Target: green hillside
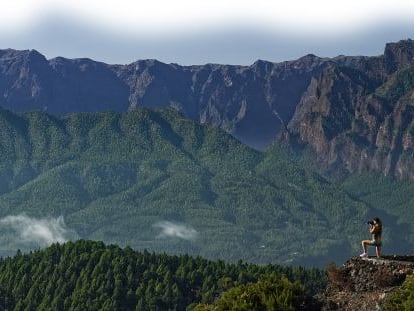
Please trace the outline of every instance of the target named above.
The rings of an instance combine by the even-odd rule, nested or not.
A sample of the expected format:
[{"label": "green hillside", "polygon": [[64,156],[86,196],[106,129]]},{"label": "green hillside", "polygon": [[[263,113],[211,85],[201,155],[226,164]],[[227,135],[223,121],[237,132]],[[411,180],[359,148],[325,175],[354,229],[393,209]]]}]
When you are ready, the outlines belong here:
[{"label": "green hillside", "polygon": [[[0,110],[0,217],[25,215],[30,219],[51,219],[63,215],[66,228],[63,237],[100,240],[140,250],[197,255],[234,261],[239,259],[259,263],[275,262],[292,264],[325,265],[327,261],[339,261],[360,251],[359,240],[366,237],[366,220],[375,212],[375,208],[338,184],[330,182],[295,162],[289,153],[276,146],[263,153],[250,149],[219,129],[199,125],[170,110],[156,111],[142,109],[122,114],[111,113],[74,114],[59,119],[38,111],[17,115],[5,110]],[[3,220],[0,224],[0,250],[2,254],[14,254],[17,248],[24,249],[43,246],[30,236],[23,237],[17,234],[25,222],[12,226]],[[400,238],[391,232],[387,239],[391,241]]]},{"label": "green hillside", "polygon": [[385,250],[387,253],[408,254],[413,254],[414,238],[414,183],[409,181],[396,181],[386,177],[373,174],[368,174],[364,175],[356,175],[350,176],[341,182],[341,187],[351,196],[369,206],[371,212],[371,216],[377,215],[381,218],[384,224]]}]

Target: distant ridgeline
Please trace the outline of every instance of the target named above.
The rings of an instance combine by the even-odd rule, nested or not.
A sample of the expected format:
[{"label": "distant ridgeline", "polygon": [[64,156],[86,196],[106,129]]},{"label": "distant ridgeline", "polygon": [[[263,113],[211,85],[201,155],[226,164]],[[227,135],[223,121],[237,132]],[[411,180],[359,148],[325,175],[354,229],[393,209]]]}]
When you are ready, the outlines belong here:
[{"label": "distant ridgeline", "polygon": [[0,110],[0,250],[3,255],[14,254],[16,249],[33,249],[53,242],[80,238],[98,240],[140,250],[197,255],[235,262],[240,259],[251,262],[314,265],[324,266],[328,261],[339,262],[360,251],[359,241],[368,235],[366,221],[378,215],[384,222],[384,253],[407,252],[414,247],[412,200],[414,196],[414,184],[405,182],[396,182],[373,175],[351,176],[339,183],[331,182],[314,171],[307,162],[302,162],[286,150],[275,145],[263,152],[251,149],[221,130],[210,126],[204,126],[185,118],[174,110],[159,110],[138,109],[127,113],[78,113],[58,118],[42,112],[16,114],[6,110]]},{"label": "distant ridgeline", "polygon": [[339,56],[334,58],[322,58],[309,54],[297,60],[275,63],[260,60],[249,66],[237,66],[210,64],[199,66],[180,66],[176,64],[166,64],[153,60],[142,60],[126,65],[110,65],[87,59],[67,59],[60,57],[48,60],[37,51],[0,50],[0,106],[17,112],[38,110],[57,115],[63,115],[71,112],[126,111],[140,107],[172,107],[195,121],[219,127],[230,133],[244,143],[257,148],[262,149],[277,138],[294,147],[307,147],[317,155],[318,162],[322,167],[349,172],[374,172],[403,179],[414,179],[414,117],[412,93],[414,89],[414,40],[404,40],[399,42],[387,44],[383,55],[372,57]]},{"label": "distant ridgeline", "polygon": [[[122,249],[116,246],[106,246],[102,242],[79,241],[75,243],[69,242],[63,245],[55,244],[43,250],[23,255],[19,253],[13,257],[0,260],[0,310],[173,310],[182,310],[191,309],[198,304],[212,303],[220,297],[219,304],[236,306],[242,303],[253,311],[268,307],[275,310],[295,310],[300,304],[312,302],[311,295],[325,287],[326,283],[325,272],[315,269],[307,270],[300,268],[285,268],[275,265],[267,265],[261,266],[239,262],[235,264],[227,264],[222,261],[209,261],[200,257],[157,255],[145,251],[140,253],[128,248]],[[197,310],[209,310],[207,305],[200,305]],[[244,302],[238,298],[244,293]]]}]

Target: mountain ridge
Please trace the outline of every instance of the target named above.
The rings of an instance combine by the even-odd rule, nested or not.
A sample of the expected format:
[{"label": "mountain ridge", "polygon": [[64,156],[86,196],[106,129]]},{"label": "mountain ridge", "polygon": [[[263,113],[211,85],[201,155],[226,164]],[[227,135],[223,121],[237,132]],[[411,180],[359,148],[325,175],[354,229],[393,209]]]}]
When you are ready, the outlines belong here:
[{"label": "mountain ridge", "polygon": [[[340,261],[360,251],[359,243],[367,229],[365,220],[379,216],[385,224],[384,243],[389,251],[398,252],[405,251],[414,245],[411,207],[414,187],[411,183],[400,183],[377,176],[354,175],[340,183],[335,183],[323,177],[305,163],[300,163],[289,150],[274,145],[265,152],[253,150],[219,128],[198,124],[172,109],[160,110],[142,108],[127,112],[76,113],[58,117],[42,112],[15,113],[0,109],[0,227],[0,254],[13,254],[15,249],[37,248],[37,241],[25,242],[7,223],[12,219],[53,219],[63,216],[66,224],[76,237],[96,240],[160,252],[183,253],[233,261],[241,259],[259,263],[276,262],[288,264],[323,265],[329,260]],[[294,237],[296,242],[291,243],[288,237]]]},{"label": "mountain ridge", "polygon": [[209,124],[223,129],[245,144],[261,150],[276,140],[294,147],[306,148],[315,153],[319,165],[324,169],[348,173],[374,172],[400,179],[414,179],[414,143],[412,137],[412,102],[414,54],[413,40],[408,39],[393,43],[387,43],[383,54],[378,56],[339,56],[332,58],[322,58],[309,54],[297,60],[275,63],[259,60],[249,66],[211,64],[192,66],[182,66],[175,64],[165,64],[156,60],[142,60],[126,65],[110,65],[85,58],[71,60],[60,57],[49,60],[35,50],[17,51],[4,49],[0,54],[0,105],[13,111],[44,111],[58,116],[73,112],[115,111],[122,112],[142,107],[153,108],[171,107],[181,112],[184,116],[202,124]]},{"label": "mountain ridge", "polygon": [[414,179],[414,171],[413,144],[411,130],[413,126],[412,97],[413,87],[414,41],[408,40],[387,44],[384,55],[377,59],[370,58],[362,68],[339,67],[326,70],[317,79],[313,79],[297,107],[294,115],[288,125],[282,139],[291,143],[310,147],[315,153],[320,164],[324,167],[330,169],[341,169],[350,173],[375,172],[401,179]]},{"label": "mountain ridge", "polygon": [[[374,211],[362,200],[353,198],[335,184],[293,162],[289,153],[274,146],[272,150],[263,153],[250,148],[223,131],[212,126],[200,125],[171,110],[156,111],[141,108],[130,112],[118,113],[110,112],[80,113],[57,117],[41,112],[15,114],[6,110],[0,110],[0,197],[0,217],[25,215],[37,219],[64,217],[66,223],[79,237],[126,245],[139,249],[206,255],[210,258],[223,258],[232,261],[242,258],[256,262],[301,262],[321,264],[332,250],[339,260],[357,250],[352,241],[360,239],[359,219],[367,219]],[[37,247],[36,243],[27,243],[18,239],[15,232],[0,222],[1,242],[0,252],[4,255],[17,248]],[[170,227],[189,232],[182,237],[172,235],[162,236],[162,232]],[[286,235],[294,236],[301,242],[292,244],[286,243]],[[388,239],[402,239],[395,229]],[[390,218],[389,225],[396,223],[396,218]],[[339,220],[346,214],[348,219]],[[391,212],[385,209],[384,216]]]},{"label": "mountain ridge", "polygon": [[258,148],[262,148],[274,139],[278,131],[288,123],[302,91],[306,88],[311,78],[318,75],[321,70],[335,63],[343,63],[353,64],[359,61],[358,57],[321,58],[310,54],[296,60],[276,63],[259,60],[249,66],[211,64],[191,66],[182,66],[175,64],[165,64],[156,60],[141,60],[125,65],[110,65],[85,58],[77,59],[67,59],[59,57],[48,60],[36,50],[15,51],[10,49],[0,52],[0,95],[0,106],[17,112],[32,110],[46,111],[55,115],[59,115],[71,112],[104,111],[110,110],[119,112],[133,109],[137,107],[160,107],[171,106],[196,121],[221,127],[245,143]]}]

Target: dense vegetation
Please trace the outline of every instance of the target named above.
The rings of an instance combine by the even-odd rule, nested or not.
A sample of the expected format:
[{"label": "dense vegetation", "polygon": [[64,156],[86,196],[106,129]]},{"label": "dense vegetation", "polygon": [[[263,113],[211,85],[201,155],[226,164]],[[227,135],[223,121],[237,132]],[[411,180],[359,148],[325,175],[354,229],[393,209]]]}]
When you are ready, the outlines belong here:
[{"label": "dense vegetation", "polygon": [[275,310],[292,311],[296,310],[305,303],[310,310],[311,308],[312,299],[306,297],[303,287],[298,283],[293,283],[282,277],[278,277],[273,274],[265,276],[261,277],[257,282],[253,283],[239,285],[223,293],[218,300],[211,304],[199,304],[193,309],[196,311],[231,310],[249,311],[252,310]]},{"label": "dense vegetation", "polygon": [[[349,181],[346,186],[331,182],[317,174],[310,168],[293,160],[291,154],[276,145],[264,153],[250,149],[219,129],[199,125],[170,110],[156,111],[143,109],[123,114],[114,113],[72,114],[60,119],[38,111],[18,115],[0,109],[0,217],[24,213],[29,217],[45,218],[63,216],[68,229],[64,237],[91,239],[158,252],[181,253],[235,261],[239,259],[260,263],[277,262],[287,264],[325,265],[327,261],[339,261],[359,251],[359,240],[366,237],[366,220],[377,213],[377,207],[371,203],[374,198],[364,198],[352,190],[359,180]],[[3,255],[14,253],[17,248],[24,249],[43,246],[35,241],[16,235],[16,228],[0,223],[0,250]],[[389,216],[385,228],[395,225],[408,211],[402,208],[398,210],[383,205],[382,213]],[[383,240],[389,244],[402,238],[395,232],[391,230]],[[168,226],[180,226],[186,233],[172,232]],[[414,243],[410,242],[402,246],[409,250]]]},{"label": "dense vegetation", "polygon": [[[221,261],[209,261],[200,257],[159,255],[147,252],[136,252],[129,248],[122,249],[116,246],[106,246],[101,242],[79,240],[75,243],[71,242],[61,245],[55,244],[41,251],[35,251],[28,254],[18,254],[14,257],[0,260],[0,310],[163,310],[184,310],[195,306],[200,303],[211,303],[218,297],[223,294],[217,303],[224,304],[237,301],[237,296],[245,292],[252,296],[259,295],[267,297],[267,303],[284,307],[291,307],[325,285],[326,280],[324,272],[315,269],[307,270],[300,268],[285,268],[275,265],[260,266],[246,263],[228,264]],[[302,286],[296,282],[300,282],[306,286]],[[265,289],[266,293],[259,293]]]},{"label": "dense vegetation", "polygon": [[390,311],[403,311],[414,310],[414,276],[409,276],[400,288],[393,292],[387,300],[383,310]]},{"label": "dense vegetation", "polygon": [[386,253],[391,254],[412,254],[412,247],[406,247],[414,244],[414,215],[413,211],[414,201],[414,183],[407,181],[396,181],[390,178],[373,174],[366,174],[364,175],[356,175],[350,176],[343,180],[340,185],[350,196],[366,204],[370,209],[370,217],[378,216],[382,219],[384,226],[384,248]]}]

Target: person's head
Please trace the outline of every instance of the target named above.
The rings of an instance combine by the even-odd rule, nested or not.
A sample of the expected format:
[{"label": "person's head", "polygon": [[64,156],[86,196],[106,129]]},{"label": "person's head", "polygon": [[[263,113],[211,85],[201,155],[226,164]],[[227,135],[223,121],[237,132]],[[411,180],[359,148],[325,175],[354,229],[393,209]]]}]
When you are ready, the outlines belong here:
[{"label": "person's head", "polygon": [[375,225],[376,224],[381,225],[382,224],[381,220],[377,217],[376,216],[373,220]]}]

